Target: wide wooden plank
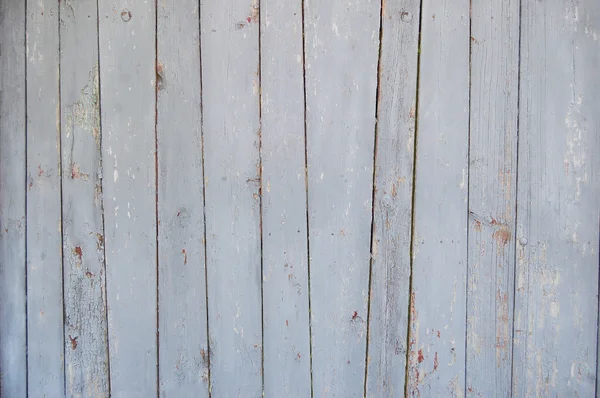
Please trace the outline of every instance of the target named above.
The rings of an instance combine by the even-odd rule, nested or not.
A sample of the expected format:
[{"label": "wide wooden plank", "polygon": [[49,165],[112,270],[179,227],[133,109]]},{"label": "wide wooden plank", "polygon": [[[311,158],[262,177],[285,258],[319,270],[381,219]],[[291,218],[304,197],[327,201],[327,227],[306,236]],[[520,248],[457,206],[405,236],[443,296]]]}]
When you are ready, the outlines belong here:
[{"label": "wide wooden plank", "polygon": [[267,0],[261,3],[261,39],[262,167],[262,200],[263,268],[264,362],[265,396],[311,396],[308,285],[308,271],[304,123],[303,45],[302,26],[302,2]]},{"label": "wide wooden plank", "polygon": [[472,3],[471,28],[471,76],[469,193],[468,256],[467,315],[467,395],[478,396],[510,396],[512,357],[512,331],[514,288],[516,186],[517,126],[519,26],[519,0],[506,0],[501,2],[476,1]]},{"label": "wide wooden plank", "polygon": [[204,145],[208,303],[212,396],[262,396],[261,253],[260,224],[259,95],[259,16],[258,1],[227,0],[222,2],[206,1],[201,4],[201,32],[203,107],[203,129]]},{"label": "wide wooden plank", "polygon": [[418,118],[417,141],[416,145],[413,253],[413,280],[411,296],[409,344],[408,393],[412,395],[443,396],[463,396],[465,391],[465,342],[467,251],[467,218],[469,106],[469,1],[448,1],[423,0],[422,12]]},{"label": "wide wooden plank", "polygon": [[6,397],[25,398],[27,393],[26,336],[26,287],[25,283],[26,267],[25,258],[26,204],[25,169],[26,165],[25,102],[25,2],[18,2],[3,0],[0,4],[0,319],[2,323],[0,330],[0,396]]},{"label": "wide wooden plank", "polygon": [[582,0],[575,3],[555,0],[543,2],[522,2],[521,45],[521,75],[518,171],[517,248],[513,396],[594,396],[596,385],[598,299],[600,187],[600,146],[598,106],[600,99],[600,57],[598,38],[600,34],[600,3],[594,0]]},{"label": "wide wooden plank", "polygon": [[155,87],[156,83],[155,34],[155,3],[142,0],[131,0],[124,3],[99,2],[101,109],[105,242],[111,393],[113,397],[152,396],[157,395],[157,321],[156,194]]},{"label": "wide wooden plank", "polygon": [[65,323],[64,338],[66,343],[65,348],[66,396],[78,397],[93,397],[108,396],[108,362],[104,254],[104,231],[102,209],[101,152],[100,143],[100,113],[98,56],[97,5],[96,0],[87,0],[78,2],[61,2],[61,58],[61,121],[63,244]]},{"label": "wide wooden plank", "polygon": [[159,84],[157,102],[158,166],[159,266],[159,364],[160,396],[165,397],[208,397],[208,355],[206,297],[201,123],[199,1],[158,2],[157,51]]},{"label": "wide wooden plank", "polygon": [[384,1],[382,12],[382,35],[378,103],[375,178],[375,192],[372,251],[373,255],[371,280],[369,332],[366,391],[368,396],[403,396],[405,389],[406,354],[406,341],[408,321],[411,228],[417,73],[420,2],[416,0]]},{"label": "wide wooden plank", "polygon": [[380,2],[374,1],[348,3],[340,0],[309,0],[305,2],[306,98],[308,176],[308,194],[311,288],[312,351],[314,393],[318,396],[362,396],[364,392],[365,361],[372,210],[374,133],[379,37]]},{"label": "wide wooden plank", "polygon": [[63,285],[62,271],[60,129],[59,59],[59,4],[57,0],[30,0],[26,2],[27,16],[27,70],[27,226],[27,310],[28,396],[43,396],[47,394],[64,395]]}]

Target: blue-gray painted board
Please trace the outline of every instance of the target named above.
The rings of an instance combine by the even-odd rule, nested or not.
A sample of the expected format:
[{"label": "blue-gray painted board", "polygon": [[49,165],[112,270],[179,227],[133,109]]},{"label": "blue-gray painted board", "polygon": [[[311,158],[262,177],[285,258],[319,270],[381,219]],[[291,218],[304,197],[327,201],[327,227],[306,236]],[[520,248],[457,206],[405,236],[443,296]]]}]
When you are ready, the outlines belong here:
[{"label": "blue-gray painted board", "polygon": [[199,1],[182,1],[158,2],[157,27],[158,91],[157,102],[158,178],[159,310],[159,388],[161,397],[208,397],[208,362],[205,263],[201,115]]},{"label": "blue-gray painted board", "polygon": [[26,219],[25,197],[26,193],[25,170],[26,165],[25,102],[25,2],[2,0],[0,4],[0,323],[0,396],[6,397],[23,398],[27,396],[26,331],[25,241]]},{"label": "blue-gray painted board", "polygon": [[471,76],[470,127],[468,277],[467,292],[467,396],[509,396],[511,387],[512,353],[512,329],[514,290],[516,185],[517,127],[519,19],[519,1],[507,0],[503,2],[476,1],[472,3],[471,26]]},{"label": "blue-gray painted board", "polygon": [[413,275],[410,316],[408,382],[407,390],[410,395],[447,396],[465,396],[465,342],[467,251],[467,213],[469,117],[469,2],[465,0],[457,1],[445,1],[423,0],[422,14],[417,143],[416,142],[413,254]]},{"label": "blue-gray painted board", "polygon": [[416,0],[384,1],[382,13],[382,35],[378,103],[375,175],[375,191],[372,251],[373,255],[372,266],[366,392],[368,396],[377,397],[384,396],[389,397],[402,396],[405,391],[405,382],[409,299],[411,226],[417,77],[418,44],[420,13],[420,2]]},{"label": "blue-gray painted board", "polygon": [[60,138],[59,55],[59,0],[30,1],[26,2],[27,16],[27,60],[26,64],[27,80],[27,223],[27,326],[28,395],[32,397],[53,394],[63,396],[65,391],[64,380],[63,296],[62,259],[61,241]]},{"label": "blue-gray painted board", "polygon": [[110,371],[111,393],[113,397],[148,397],[157,395],[157,326],[156,191],[155,91],[156,79],[155,38],[155,2],[131,0],[123,3],[99,2],[101,110],[104,213]]},{"label": "blue-gray painted board", "polygon": [[302,2],[263,0],[261,12],[261,38],[262,174],[263,294],[264,328],[264,396],[311,396],[308,279],[304,119],[303,48]]},{"label": "blue-gray painted board", "polygon": [[372,211],[373,163],[380,9],[380,1],[348,2],[338,0],[305,0],[306,99],[308,182],[309,237],[310,251],[313,385],[315,396],[362,396],[364,392],[365,361]]},{"label": "blue-gray painted board", "polygon": [[598,37],[600,33],[600,3],[594,0],[568,1],[553,0],[545,2],[522,2],[521,45],[517,219],[517,251],[513,396],[594,396],[596,387],[597,347],[600,180],[600,119],[598,115],[600,96],[600,57]]},{"label": "blue-gray painted board", "polygon": [[61,40],[60,69],[61,101],[62,201],[63,217],[62,221],[63,243],[65,325],[64,329],[65,351],[66,397],[109,397],[104,252],[104,239],[102,199],[98,58],[97,13],[97,4],[95,0],[75,1],[63,0],[60,4],[61,22],[60,26]]},{"label": "blue-gray painted board", "polygon": [[201,28],[203,127],[206,209],[206,227],[209,334],[211,373],[210,387],[214,396],[262,396],[261,256],[259,127],[259,94],[260,90],[259,71],[259,16],[258,1],[227,0],[223,2],[207,1],[201,4]]}]

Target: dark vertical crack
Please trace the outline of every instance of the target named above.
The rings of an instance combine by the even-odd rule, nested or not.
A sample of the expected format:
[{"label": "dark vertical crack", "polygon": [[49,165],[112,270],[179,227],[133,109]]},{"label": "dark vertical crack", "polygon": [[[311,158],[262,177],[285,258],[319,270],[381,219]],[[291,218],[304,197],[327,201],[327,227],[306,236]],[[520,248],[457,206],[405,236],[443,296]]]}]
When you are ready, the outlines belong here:
[{"label": "dark vertical crack", "polygon": [[262,53],[262,38],[261,34],[262,18],[262,12],[261,1],[258,0],[258,13],[259,17],[258,26],[258,71],[259,91],[258,95],[259,103],[259,125],[258,144],[259,180],[259,204],[260,210],[259,214],[260,240],[260,270],[261,292],[261,372],[262,396],[264,397],[265,378],[264,365],[264,291],[263,272],[264,258],[263,235],[263,193],[262,189],[263,183],[262,148],[262,69],[261,65]]},{"label": "dark vertical crack", "polygon": [[155,249],[156,265],[156,301],[155,305],[156,309],[156,390],[157,398],[160,396],[160,340],[159,336],[160,332],[160,324],[159,303],[160,299],[159,292],[159,206],[158,202],[159,198],[158,191],[159,193],[158,142],[158,95],[159,81],[158,58],[158,0],[155,0],[155,33],[155,80],[154,84],[155,92],[155,127],[154,131],[155,149],[155,223],[156,245]]},{"label": "dark vertical crack", "polygon": [[25,138],[24,142],[25,160],[25,179],[24,183],[25,195],[25,226],[24,230],[25,236],[25,255],[24,274],[25,308],[25,379],[25,387],[26,397],[28,397],[29,389],[29,365],[28,360],[29,356],[28,345],[29,340],[28,337],[28,328],[29,324],[28,319],[28,274],[27,269],[28,265],[28,221],[28,213],[27,209],[28,203],[28,183],[27,179],[28,163],[28,150],[27,139],[28,133],[27,122],[28,118],[27,113],[28,102],[27,89],[27,74],[28,70],[27,65],[27,53],[26,49],[28,48],[27,31],[28,26],[27,21],[28,2],[24,1],[24,41],[23,54],[25,71],[24,72],[25,87],[24,100],[25,113],[24,130]]},{"label": "dark vertical crack", "polygon": [[371,310],[372,280],[373,259],[374,255],[373,251],[375,240],[375,221],[376,193],[377,189],[376,185],[377,155],[377,150],[379,126],[379,106],[381,91],[381,69],[383,30],[383,26],[384,0],[380,0],[379,27],[379,38],[377,68],[376,87],[375,110],[375,117],[373,151],[372,189],[372,198],[370,244],[369,272],[368,283],[367,320],[366,342],[365,349],[365,362],[363,396],[367,396],[369,354],[370,332]]},{"label": "dark vertical crack", "polygon": [[409,397],[409,381],[410,359],[410,341],[412,337],[412,313],[411,309],[413,305],[413,277],[415,233],[415,205],[416,189],[417,149],[419,118],[419,98],[421,62],[421,46],[423,18],[423,0],[420,0],[419,9],[419,22],[418,33],[417,56],[417,66],[415,107],[413,147],[412,193],[411,196],[411,223],[409,257],[410,268],[409,283],[409,296],[407,312],[408,316],[406,343],[405,380],[405,396]]},{"label": "dark vertical crack", "polygon": [[310,386],[311,398],[315,397],[314,396],[313,369],[313,350],[312,327],[311,276],[310,234],[309,199],[308,191],[309,187],[308,180],[308,151],[307,128],[307,96],[306,73],[306,41],[305,0],[301,0],[302,47],[303,90],[303,103],[304,107],[303,111],[304,115],[304,147],[305,151],[304,155],[305,177],[305,192],[306,214],[306,231],[307,253],[307,267],[308,299],[309,352]]}]

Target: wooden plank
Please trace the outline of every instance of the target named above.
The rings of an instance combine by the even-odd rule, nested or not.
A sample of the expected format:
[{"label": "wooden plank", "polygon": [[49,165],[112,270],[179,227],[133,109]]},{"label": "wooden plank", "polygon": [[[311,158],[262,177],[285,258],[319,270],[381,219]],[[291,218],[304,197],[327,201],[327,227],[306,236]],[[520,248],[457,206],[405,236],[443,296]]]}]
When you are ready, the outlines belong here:
[{"label": "wooden plank", "polygon": [[509,396],[511,383],[515,245],[514,241],[516,204],[518,83],[519,25],[519,1],[508,0],[501,2],[476,1],[472,3],[471,26],[471,80],[469,194],[468,257],[467,312],[467,396]]},{"label": "wooden plank", "polygon": [[60,27],[61,37],[61,121],[63,245],[65,321],[65,363],[67,396],[109,396],[104,254],[104,231],[102,209],[102,197],[98,57],[97,4],[95,0],[87,0],[78,2],[62,1],[60,5],[61,23]]},{"label": "wooden plank", "polygon": [[286,2],[267,0],[262,2],[261,39],[262,167],[263,282],[264,348],[264,396],[311,396],[308,283],[308,269],[305,162],[302,1]]},{"label": "wooden plank", "polygon": [[131,0],[125,3],[99,2],[99,16],[102,145],[105,230],[105,239],[111,395],[116,397],[153,396],[157,394],[157,320],[156,195],[155,87],[156,73],[155,44],[155,3],[141,0]]},{"label": "wooden plank", "polygon": [[598,107],[600,96],[598,37],[600,33],[600,3],[594,0],[584,0],[574,3],[555,0],[546,2],[522,2],[520,110],[518,171],[517,248],[513,396],[591,396],[595,395],[598,304],[598,275],[600,187],[600,147]]},{"label": "wooden plank", "polygon": [[380,3],[375,1],[350,3],[340,0],[310,0],[305,2],[306,80],[309,233],[311,256],[311,293],[312,349],[314,392],[316,396],[362,396],[364,391],[365,360],[372,210],[374,133],[379,37]]},{"label": "wooden plank", "polygon": [[467,243],[467,215],[469,112],[469,1],[449,2],[424,0],[422,10],[420,70],[414,211],[413,262],[413,283],[411,295],[411,319],[409,337],[408,393],[412,395],[443,396],[464,396],[465,362]]},{"label": "wooden plank", "polygon": [[26,262],[25,258],[26,204],[25,172],[26,164],[25,101],[25,2],[0,1],[0,319],[2,323],[0,330],[0,396],[6,397],[25,398],[27,393],[26,334]]},{"label": "wooden plank", "polygon": [[213,396],[262,396],[261,257],[260,221],[259,96],[259,18],[258,1],[228,0],[224,2],[211,1],[201,3],[201,32],[205,185],[209,338],[211,357],[211,388]]},{"label": "wooden plank", "polygon": [[208,357],[205,262],[201,118],[199,2],[194,0],[173,2],[158,2],[157,41],[158,72],[160,77],[157,105],[158,167],[159,263],[159,366],[160,394],[164,397],[208,397]]},{"label": "wooden plank", "polygon": [[26,2],[27,18],[27,111],[27,226],[27,310],[28,396],[42,396],[48,394],[64,395],[64,364],[63,313],[61,229],[60,101],[59,90],[59,3],[55,0],[30,1]]},{"label": "wooden plank", "polygon": [[417,73],[420,2],[416,0],[384,1],[382,13],[382,35],[378,103],[375,178],[375,192],[372,251],[373,255],[372,268],[366,391],[368,396],[401,396],[405,390],[406,354],[406,341],[408,322],[411,229]]}]

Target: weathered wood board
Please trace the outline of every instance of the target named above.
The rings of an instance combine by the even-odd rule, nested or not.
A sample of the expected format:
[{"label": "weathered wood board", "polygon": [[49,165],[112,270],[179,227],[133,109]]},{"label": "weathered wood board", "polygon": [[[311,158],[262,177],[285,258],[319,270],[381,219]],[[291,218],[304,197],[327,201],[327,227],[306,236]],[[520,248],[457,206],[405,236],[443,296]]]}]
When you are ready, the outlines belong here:
[{"label": "weathered wood board", "polygon": [[502,2],[476,1],[472,3],[471,26],[471,62],[469,200],[468,251],[466,383],[468,396],[509,396],[511,383],[513,306],[514,296],[516,179],[518,92],[519,18],[519,1],[507,0]]},{"label": "weathered wood board", "polygon": [[205,268],[203,186],[201,121],[199,2],[186,0],[175,2],[158,1],[157,18],[157,42],[158,76],[157,119],[158,155],[158,212],[159,222],[158,237],[159,269],[159,385],[161,397],[208,397],[208,354]]},{"label": "weathered wood board", "polygon": [[375,191],[372,252],[371,288],[366,390],[367,396],[403,396],[405,389],[406,352],[409,300],[411,226],[417,79],[418,45],[420,16],[419,1],[384,1],[382,15],[381,51],[378,102],[375,174]]},{"label": "weathered wood board", "polygon": [[262,396],[261,248],[260,166],[259,147],[260,143],[259,70],[259,16],[258,1],[227,0],[223,2],[206,1],[201,4],[201,27],[203,130],[205,178],[208,311],[211,373],[209,377],[213,396]]},{"label": "weathered wood board", "polygon": [[100,133],[100,112],[98,54],[97,5],[95,0],[77,2],[65,1],[60,2],[60,31],[61,143],[62,163],[62,215],[65,325],[64,329],[65,351],[66,393],[68,397],[109,397],[108,355],[104,255],[104,228],[103,224]]},{"label": "weathered wood board", "polygon": [[99,9],[101,120],[105,241],[111,393],[113,397],[153,396],[157,394],[157,283],[156,188],[155,93],[156,77],[155,40],[155,2],[131,0],[125,3],[99,2]]},{"label": "weathered wood board", "polygon": [[0,323],[0,396],[7,397],[23,398],[27,395],[26,328],[26,265],[25,254],[26,232],[26,171],[25,66],[25,2],[4,1],[0,1]]},{"label": "weathered wood board", "polygon": [[449,2],[423,0],[420,49],[419,98],[416,142],[414,217],[412,288],[410,315],[408,381],[407,391],[409,395],[436,396],[463,396],[465,392],[465,361],[467,246],[467,216],[469,118],[469,2],[464,0]]},{"label": "weathered wood board", "polygon": [[27,134],[27,229],[27,367],[28,396],[43,396],[47,394],[64,395],[63,285],[61,244],[61,218],[60,105],[59,82],[59,4],[57,0],[30,1],[26,3],[27,11],[26,32],[27,60],[26,64],[27,82],[26,100]]},{"label": "weathered wood board", "polygon": [[379,38],[380,3],[374,1],[349,3],[339,0],[309,0],[305,2],[306,102],[310,263],[313,389],[316,396],[362,396],[364,392],[365,361],[372,210],[374,134]]},{"label": "weathered wood board", "polygon": [[594,0],[584,0],[573,3],[555,0],[546,2],[522,2],[518,177],[516,302],[515,307],[513,396],[594,396],[596,387],[597,345],[600,184],[600,118],[597,111],[600,98],[599,52],[600,18],[600,3]]},{"label": "weathered wood board", "polygon": [[310,359],[309,310],[305,156],[302,2],[263,0],[261,4],[261,75],[262,199],[263,314],[264,340],[264,396],[311,396]]}]

